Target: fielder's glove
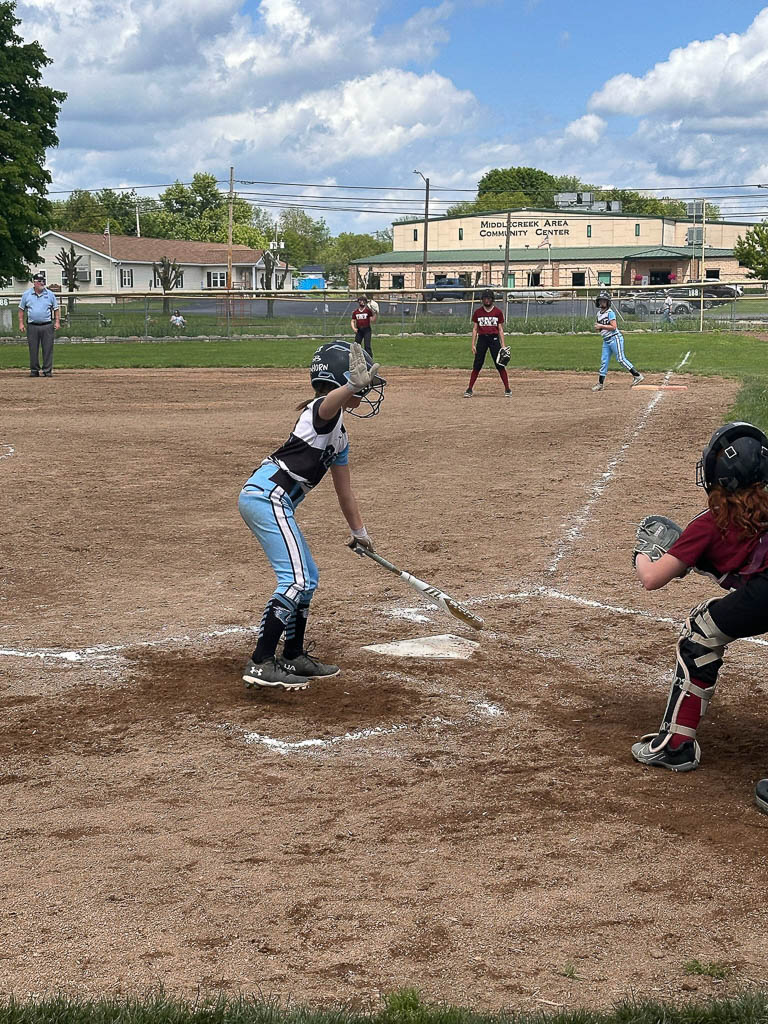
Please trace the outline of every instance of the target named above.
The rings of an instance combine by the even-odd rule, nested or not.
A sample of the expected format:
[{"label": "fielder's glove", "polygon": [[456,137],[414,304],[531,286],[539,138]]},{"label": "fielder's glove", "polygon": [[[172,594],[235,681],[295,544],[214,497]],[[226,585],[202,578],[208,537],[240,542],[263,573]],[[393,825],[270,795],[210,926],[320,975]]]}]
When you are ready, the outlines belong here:
[{"label": "fielder's glove", "polygon": [[507,346],[502,346],[499,352],[496,360],[498,365],[505,366],[510,362],[511,356],[511,349]]},{"label": "fielder's glove", "polygon": [[355,394],[370,389],[374,383],[380,364],[375,363],[369,368],[362,348],[359,343],[353,341],[350,345],[349,370],[346,376],[349,382],[355,389]]},{"label": "fielder's glove", "polygon": [[660,559],[681,535],[683,531],[673,520],[661,515],[652,515],[643,519],[637,528],[632,557],[632,566],[636,565],[637,555],[642,553],[652,561]]}]

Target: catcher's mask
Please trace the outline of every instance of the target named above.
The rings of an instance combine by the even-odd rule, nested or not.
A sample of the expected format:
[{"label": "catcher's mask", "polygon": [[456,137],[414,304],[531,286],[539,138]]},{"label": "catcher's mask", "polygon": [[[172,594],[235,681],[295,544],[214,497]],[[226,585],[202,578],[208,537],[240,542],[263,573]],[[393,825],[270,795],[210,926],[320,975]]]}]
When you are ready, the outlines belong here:
[{"label": "catcher's mask", "polygon": [[[310,367],[310,379],[313,386],[320,383],[331,383],[334,388],[346,385],[348,381],[350,350],[350,343],[338,340],[318,348],[314,354]],[[350,414],[363,418],[368,418],[377,414],[384,397],[383,389],[386,385],[386,380],[377,375],[371,387],[355,393],[370,410],[362,414],[349,409]],[[369,354],[364,351],[366,363],[369,368],[374,364]]]},{"label": "catcher's mask", "polygon": [[611,295],[606,291],[602,291],[595,299],[595,304],[597,308],[601,308],[601,303],[604,302],[606,303],[606,308],[610,307],[612,300]]},{"label": "catcher's mask", "polygon": [[731,422],[715,431],[696,465],[696,485],[704,487],[708,494],[714,487],[719,486],[730,492],[758,483],[768,484],[768,437],[758,428],[746,422]]}]

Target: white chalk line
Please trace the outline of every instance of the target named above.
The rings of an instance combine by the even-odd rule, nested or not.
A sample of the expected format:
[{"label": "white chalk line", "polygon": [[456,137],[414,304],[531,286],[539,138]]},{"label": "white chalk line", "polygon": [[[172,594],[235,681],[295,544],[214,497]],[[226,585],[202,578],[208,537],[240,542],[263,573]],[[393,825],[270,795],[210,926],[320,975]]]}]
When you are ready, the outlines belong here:
[{"label": "white chalk line", "polygon": [[[655,393],[642,413],[632,434],[611,459],[606,468],[590,488],[589,497],[586,503],[574,517],[559,544],[554,557],[545,571],[550,574],[554,573],[570,547],[581,538],[583,529],[589,520],[595,504],[599,501],[615,474],[616,470],[628,451],[645,427],[654,409],[667,393],[660,391]],[[690,349],[679,364],[673,369],[668,370],[663,379],[663,384],[668,384],[673,373],[684,366],[691,354]]]},{"label": "white chalk line", "polygon": [[6,449],[4,453],[0,455],[0,460],[5,458],[9,458],[15,454],[15,448],[9,444],[5,443],[0,443],[0,449]]}]

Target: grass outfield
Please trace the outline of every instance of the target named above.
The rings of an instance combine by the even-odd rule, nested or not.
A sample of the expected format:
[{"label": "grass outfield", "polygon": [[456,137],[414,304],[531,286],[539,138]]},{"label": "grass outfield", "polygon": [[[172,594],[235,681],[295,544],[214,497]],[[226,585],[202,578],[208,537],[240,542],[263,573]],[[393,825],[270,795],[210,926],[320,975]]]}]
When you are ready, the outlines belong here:
[{"label": "grass outfield", "polygon": [[[306,367],[318,342],[299,339],[263,340],[230,340],[214,341],[185,340],[156,343],[102,343],[58,344],[55,350],[56,369],[226,367]],[[768,345],[754,337],[731,333],[716,334],[654,333],[628,336],[626,343],[627,354],[643,372],[664,372],[678,365],[688,351],[692,352],[686,364],[685,372],[732,377],[758,377],[768,372]],[[600,341],[596,337],[546,335],[509,337],[512,354],[510,369],[597,371],[600,358]],[[469,368],[471,361],[469,338],[444,337],[378,338],[374,338],[376,358],[383,366]],[[0,346],[0,368],[28,368],[28,350],[24,342]]]},{"label": "grass outfield", "polygon": [[486,1013],[448,1005],[431,1005],[424,1003],[415,991],[405,990],[383,998],[380,1008],[360,1012],[343,1007],[324,1009],[286,1005],[267,999],[225,997],[189,1002],[167,998],[161,994],[145,998],[105,999],[79,1002],[63,996],[24,1002],[13,1000],[0,1003],[0,1024],[124,1024],[764,1024],[768,1019],[768,996],[760,992],[749,992],[731,999],[711,1000],[679,1006],[649,1001],[623,1001],[609,1011],[576,1010],[506,1011],[499,1013]]}]

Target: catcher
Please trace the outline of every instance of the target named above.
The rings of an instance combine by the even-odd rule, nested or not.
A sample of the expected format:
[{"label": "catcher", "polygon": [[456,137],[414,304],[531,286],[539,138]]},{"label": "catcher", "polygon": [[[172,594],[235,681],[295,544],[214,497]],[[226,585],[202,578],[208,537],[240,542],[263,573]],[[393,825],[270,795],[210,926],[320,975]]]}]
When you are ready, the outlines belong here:
[{"label": "catcher", "polygon": [[[711,599],[691,609],[678,639],[675,673],[659,731],[644,736],[632,746],[632,756],[641,764],[658,766],[680,772],[693,770],[699,765],[701,753],[695,733],[713,695],[726,646],[736,639],[768,632],[768,436],[748,422],[731,422],[715,431],[696,466],[696,483],[708,492],[708,508],[693,519],[684,530],[663,516],[649,516],[638,527],[632,562],[645,589],[655,590],[693,570],[712,578],[729,593],[723,597]],[[755,795],[759,808],[768,813],[768,778],[758,782]]]}]

